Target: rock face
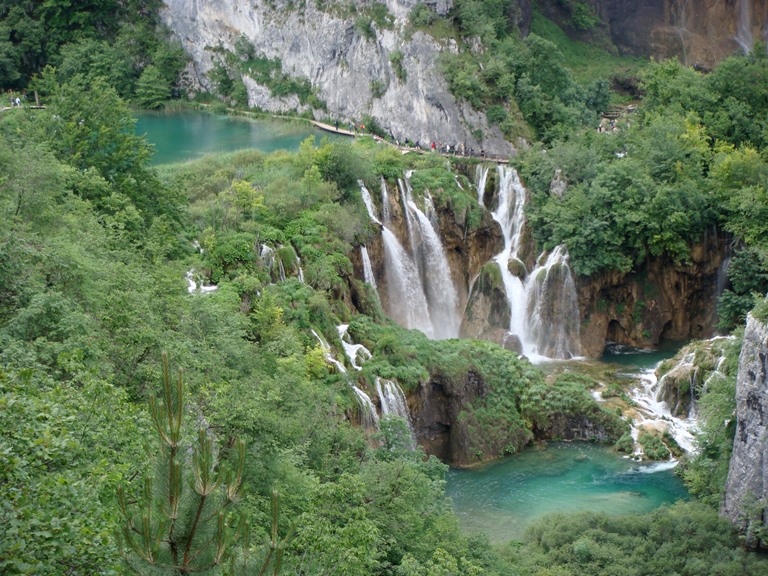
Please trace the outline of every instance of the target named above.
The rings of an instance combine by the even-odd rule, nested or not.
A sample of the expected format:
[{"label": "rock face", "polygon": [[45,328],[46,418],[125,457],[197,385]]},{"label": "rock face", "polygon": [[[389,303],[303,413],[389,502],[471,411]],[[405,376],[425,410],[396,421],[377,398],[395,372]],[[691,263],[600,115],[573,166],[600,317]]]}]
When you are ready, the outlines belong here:
[{"label": "rock face", "polygon": [[[603,23],[601,28],[585,35],[602,36],[621,53],[639,56],[652,56],[658,59],[678,57],[685,64],[711,68],[719,61],[735,52],[752,49],[755,41],[764,40],[765,27],[768,22],[768,2],[761,0],[588,0]],[[568,4],[554,0],[544,0],[540,5],[545,14],[567,27],[569,22]],[[569,30],[575,35],[585,34],[577,30]]]},{"label": "rock face", "polygon": [[719,275],[723,273],[721,267],[727,254],[726,240],[713,234],[691,249],[691,262],[685,265],[677,264],[666,259],[649,259],[640,271],[629,274],[614,272],[577,279],[582,325],[581,332],[582,354],[591,357],[600,357],[607,340],[639,347],[653,347],[666,340],[702,339],[712,336]]},{"label": "rock face", "polygon": [[743,532],[748,546],[756,548],[767,548],[768,544],[755,535],[755,529],[764,527],[768,516],[768,325],[749,315],[747,322],[739,363],[736,392],[736,411],[737,425],[726,488],[721,514],[730,520]]},{"label": "rock face", "polygon": [[[453,385],[449,381],[439,378],[432,378],[418,389],[415,395],[409,398],[409,406],[413,420],[414,432],[417,442],[429,454],[436,456],[443,462],[453,465],[462,466],[478,460],[470,455],[470,434],[466,426],[466,421],[458,418],[464,407],[485,395],[485,383],[477,373],[469,372],[466,381],[458,385]],[[495,458],[500,452],[485,457]]]},{"label": "rock face", "polygon": [[[259,58],[279,59],[284,75],[309,81],[317,96],[326,103],[328,112],[315,112],[320,116],[332,116],[344,123],[361,120],[364,115],[372,116],[382,128],[396,137],[425,143],[435,141],[481,149],[493,154],[507,155],[514,153],[514,147],[504,139],[498,129],[489,127],[486,116],[453,99],[440,71],[439,59],[441,52],[457,50],[453,40],[438,41],[419,31],[412,33],[406,31],[408,13],[419,0],[388,0],[386,4],[394,24],[383,29],[372,22],[368,32],[363,33],[348,9],[340,4],[314,2],[294,3],[283,0],[210,0],[204,1],[166,0],[163,19],[191,56],[190,76],[192,83],[206,89],[210,87],[209,75],[222,50],[235,51],[236,43],[245,39]],[[248,92],[249,105],[269,111],[306,110],[295,95],[277,96],[245,74],[243,79]],[[451,0],[436,0],[430,4],[438,14],[446,14],[451,6]],[[358,0],[353,2],[359,14],[371,6]],[[516,12],[521,22],[525,21],[525,1]],[[392,61],[394,55],[401,59],[403,75]]]}]

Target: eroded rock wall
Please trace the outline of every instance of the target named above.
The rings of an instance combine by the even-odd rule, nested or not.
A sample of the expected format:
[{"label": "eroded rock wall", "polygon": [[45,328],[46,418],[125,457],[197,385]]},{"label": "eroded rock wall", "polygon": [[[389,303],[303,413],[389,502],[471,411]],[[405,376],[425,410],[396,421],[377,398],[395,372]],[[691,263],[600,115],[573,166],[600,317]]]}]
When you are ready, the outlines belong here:
[{"label": "eroded rock wall", "polygon": [[763,527],[768,519],[768,324],[749,315],[747,321],[739,363],[736,391],[736,413],[737,425],[726,488],[721,514],[733,522],[742,532],[749,547],[766,548],[768,544],[755,536],[755,529]]},{"label": "eroded rock wall", "polygon": [[600,357],[607,341],[642,347],[653,347],[666,340],[702,339],[710,337],[714,330],[718,280],[727,251],[726,239],[716,234],[709,234],[703,242],[692,247],[690,264],[679,264],[664,258],[649,259],[640,271],[628,274],[617,272],[605,273],[577,280],[582,324],[582,354],[591,357]]},{"label": "eroded rock wall", "polygon": [[[253,45],[256,57],[280,59],[283,73],[293,77],[308,79],[316,93],[327,105],[327,112],[315,111],[316,116],[337,118],[342,122],[359,121],[365,114],[375,118],[380,126],[398,138],[427,143],[436,141],[486,150],[490,153],[504,155],[513,153],[515,147],[504,139],[498,129],[489,127],[485,115],[454,99],[440,71],[439,59],[441,52],[457,50],[454,40],[439,41],[419,31],[407,31],[407,16],[418,0],[387,0],[388,10],[396,19],[391,28],[381,29],[372,24],[373,37],[366,37],[355,23],[355,15],[341,4],[313,2],[295,3],[279,0],[166,0],[163,19],[191,56],[190,77],[194,83],[205,89],[210,87],[209,74],[214,66],[217,48],[234,51],[235,43],[243,37]],[[243,78],[248,91],[249,105],[269,111],[306,110],[295,95],[278,97],[246,74]],[[396,51],[401,55],[405,78],[399,77],[390,58]],[[451,0],[436,0],[431,4],[437,12],[446,14],[451,5]],[[356,8],[365,9],[365,2],[355,1]]]}]

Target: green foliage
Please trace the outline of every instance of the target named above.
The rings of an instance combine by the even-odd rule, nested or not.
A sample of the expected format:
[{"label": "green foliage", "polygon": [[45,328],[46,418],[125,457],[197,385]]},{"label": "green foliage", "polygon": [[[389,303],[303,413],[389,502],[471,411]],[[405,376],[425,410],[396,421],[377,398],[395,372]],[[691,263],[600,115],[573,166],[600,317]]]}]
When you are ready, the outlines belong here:
[{"label": "green foliage", "polygon": [[[43,372],[32,368],[0,370],[0,522],[3,527],[3,537],[0,541],[0,571],[7,574],[107,573],[119,569],[119,552],[111,537],[117,522],[114,492],[122,476],[128,475],[141,459],[142,450],[138,432],[145,419],[128,400],[124,390],[81,371],[75,379],[55,381]],[[67,361],[74,365],[79,361],[73,353]]]},{"label": "green foliage", "polygon": [[727,272],[730,288],[725,290],[718,300],[718,326],[721,330],[729,331],[744,323],[748,312],[760,301],[768,290],[768,267],[755,250],[743,249],[732,256]]},{"label": "green foliage", "polygon": [[632,454],[634,450],[634,440],[629,432],[625,432],[615,443],[614,447],[617,451],[626,453],[627,454]]},{"label": "green foliage", "polygon": [[683,477],[691,493],[703,501],[715,507],[720,506],[728,472],[736,423],[734,416],[736,405],[735,391],[739,352],[741,348],[741,337],[735,337],[724,341],[723,352],[724,361],[718,368],[717,372],[707,379],[707,383],[697,402],[699,414],[700,430],[696,440],[698,453],[686,463],[683,472]]},{"label": "green foliage", "polygon": [[[244,465],[245,447],[242,442],[236,443],[233,451],[235,455],[231,467],[220,464],[214,454],[213,439],[204,428],[198,428],[197,443],[188,446],[184,440],[185,393],[181,369],[176,382],[172,384],[168,358],[163,354],[163,387],[159,398],[150,396],[150,412],[157,436],[157,447],[152,453],[154,475],[145,474],[143,491],[133,490],[141,494],[136,504],[129,503],[123,486],[118,492],[119,507],[124,519],[120,534],[120,542],[129,566],[138,573],[155,573],[160,570],[170,574],[209,572],[229,559],[245,527],[238,526],[231,510],[239,497]],[[191,467],[187,456],[188,450],[192,452]]]},{"label": "green foliage", "polygon": [[170,95],[170,86],[157,67],[150,65],[145,68],[136,84],[136,100],[141,107],[149,109],[157,109],[162,107]]},{"label": "green foliage", "polygon": [[641,446],[646,457],[652,460],[667,460],[670,456],[670,452],[659,437],[647,432],[642,432],[638,438],[638,442]]},{"label": "green foliage", "polygon": [[[677,262],[686,262],[689,257],[689,246],[700,239],[707,228],[717,221],[717,208],[705,184],[706,166],[712,157],[701,127],[680,116],[648,117],[646,124],[624,128],[625,133],[616,137],[596,134],[585,135],[570,143],[563,143],[546,152],[535,148],[522,155],[518,164],[522,175],[534,193],[529,218],[538,244],[548,248],[564,242],[568,246],[574,270],[582,276],[608,269],[628,271],[643,263],[648,255],[657,256],[665,255]],[[549,183],[556,168],[561,168],[570,187],[562,199],[549,195]],[[579,146],[593,162],[577,164]],[[625,150],[617,157],[615,150]]]},{"label": "green foliage", "polygon": [[768,566],[762,558],[747,553],[739,547],[733,529],[727,521],[718,517],[716,510],[698,503],[679,503],[642,516],[612,516],[602,513],[584,513],[572,515],[557,514],[546,517],[528,530],[525,545],[508,553],[521,575],[548,574],[588,575],[592,576],[693,574],[716,575],[767,574]]},{"label": "green foliage", "polygon": [[407,78],[407,71],[404,66],[403,61],[403,54],[398,48],[390,53],[389,60],[392,65],[395,75],[400,82],[404,83]]},{"label": "green foliage", "polygon": [[571,23],[576,29],[586,31],[593,29],[600,24],[600,19],[597,15],[593,6],[578,1],[571,4]]}]

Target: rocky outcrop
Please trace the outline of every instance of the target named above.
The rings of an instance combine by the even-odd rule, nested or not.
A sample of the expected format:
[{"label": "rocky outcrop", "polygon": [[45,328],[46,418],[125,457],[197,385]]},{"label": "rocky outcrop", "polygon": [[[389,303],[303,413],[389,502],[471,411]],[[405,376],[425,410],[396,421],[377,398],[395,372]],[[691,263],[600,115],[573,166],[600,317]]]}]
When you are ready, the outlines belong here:
[{"label": "rocky outcrop", "polygon": [[600,357],[607,341],[621,343],[639,347],[654,347],[663,341],[709,338],[713,333],[715,320],[715,303],[721,266],[727,254],[726,239],[711,233],[702,242],[691,248],[690,264],[679,264],[665,258],[650,258],[640,271],[626,274],[618,272],[605,273],[586,278],[577,278],[582,325],[581,333],[582,353],[590,357]]},{"label": "rocky outcrop", "polygon": [[732,345],[733,337],[716,337],[708,340],[698,341],[683,347],[673,358],[661,363],[657,369],[658,389],[656,400],[665,402],[672,416],[684,418],[692,417],[697,411],[696,404],[713,377],[731,377],[725,362],[728,347]]},{"label": "rocky outcrop", "polygon": [[768,324],[749,315],[747,322],[739,363],[736,391],[736,413],[737,425],[721,514],[733,522],[742,532],[749,547],[768,548],[768,543],[755,534],[759,528],[763,534],[768,520]]},{"label": "rocky outcrop", "polygon": [[[317,97],[326,103],[327,111],[314,111],[319,116],[331,116],[344,122],[357,121],[369,114],[386,131],[401,139],[424,142],[448,142],[503,155],[514,153],[514,147],[505,140],[497,128],[491,128],[484,114],[453,98],[440,71],[439,59],[442,52],[458,50],[454,40],[438,41],[423,32],[408,30],[407,16],[419,0],[388,0],[386,4],[391,23],[382,27],[369,20],[365,26],[356,25],[356,18],[372,8],[362,1],[356,2],[353,10],[334,2],[293,3],[282,0],[213,0],[191,3],[186,0],[166,0],[163,19],[191,56],[190,76],[193,83],[204,89],[211,87],[209,75],[222,50],[235,52],[237,43],[245,40],[258,58],[278,59],[282,66],[282,73],[294,78],[308,80]],[[295,96],[277,96],[245,73],[243,77],[250,105],[269,111],[306,110]],[[451,5],[450,0],[436,0],[430,5],[439,13],[446,14]],[[524,21],[524,10],[518,18]]]}]

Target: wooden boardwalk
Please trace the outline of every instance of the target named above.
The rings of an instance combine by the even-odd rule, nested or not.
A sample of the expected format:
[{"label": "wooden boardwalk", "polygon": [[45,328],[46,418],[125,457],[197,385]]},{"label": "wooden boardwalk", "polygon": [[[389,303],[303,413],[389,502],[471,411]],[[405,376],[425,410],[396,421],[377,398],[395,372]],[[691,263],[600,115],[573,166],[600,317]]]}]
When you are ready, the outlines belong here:
[{"label": "wooden boardwalk", "polygon": [[353,137],[368,135],[372,136],[375,141],[391,146],[400,150],[402,154],[413,153],[423,154],[431,151],[438,153],[444,157],[457,158],[471,158],[495,162],[501,164],[509,164],[509,158],[496,157],[485,155],[474,154],[474,155],[454,153],[399,145],[376,135],[362,132],[351,131],[313,120],[309,122],[318,128],[327,132],[344,136]]}]

